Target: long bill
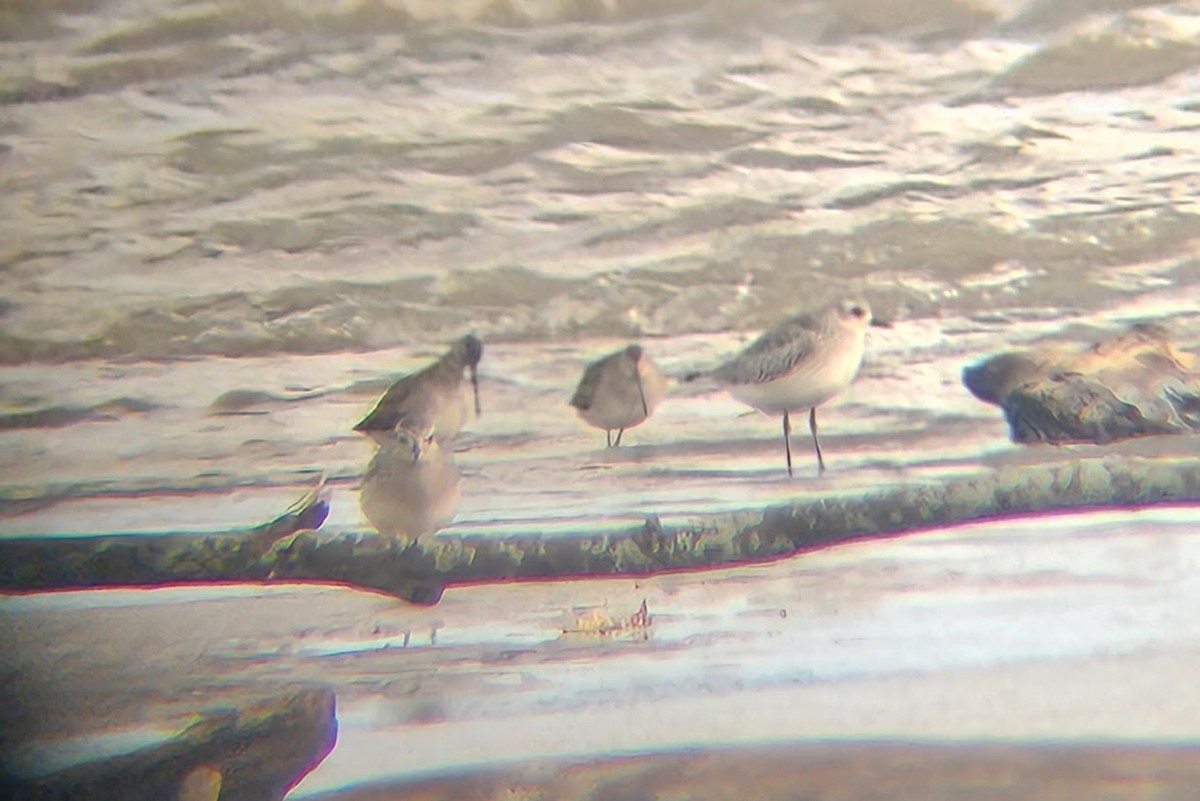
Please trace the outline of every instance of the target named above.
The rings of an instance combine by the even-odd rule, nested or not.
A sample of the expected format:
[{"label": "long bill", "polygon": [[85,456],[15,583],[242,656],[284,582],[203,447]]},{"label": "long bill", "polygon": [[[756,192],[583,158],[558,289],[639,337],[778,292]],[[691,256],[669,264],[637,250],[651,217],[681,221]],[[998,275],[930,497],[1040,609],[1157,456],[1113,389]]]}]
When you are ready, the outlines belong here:
[{"label": "long bill", "polygon": [[470,379],[473,389],[474,396],[475,412],[477,417],[481,415],[481,407],[479,389],[477,367],[473,365],[469,367]]},{"label": "long bill", "polygon": [[646,401],[640,369],[636,369],[635,375],[645,419],[649,417],[648,405]]}]

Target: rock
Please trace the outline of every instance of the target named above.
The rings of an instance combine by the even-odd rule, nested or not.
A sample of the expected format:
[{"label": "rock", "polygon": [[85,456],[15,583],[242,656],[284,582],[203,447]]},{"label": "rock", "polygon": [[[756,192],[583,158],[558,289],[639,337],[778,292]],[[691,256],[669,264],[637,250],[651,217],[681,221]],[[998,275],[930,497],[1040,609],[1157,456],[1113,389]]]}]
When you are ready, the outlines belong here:
[{"label": "rock", "polygon": [[[117,755],[88,759],[85,739],[84,756],[66,767],[57,764],[55,743],[20,743],[21,759],[6,765],[12,799],[91,799],[95,801],[213,801],[264,801],[281,799],[332,750],[337,734],[334,693],[330,688],[287,688],[265,698],[249,696],[243,691],[227,696],[215,690],[197,700],[197,719],[180,732],[147,746]],[[107,732],[90,733],[98,743]]]},{"label": "rock", "polygon": [[1137,324],[1118,336],[1098,341],[1080,350],[1046,347],[1025,352],[1001,353],[963,370],[963,383],[978,399],[999,406],[1004,412],[1013,442],[1062,444],[1076,442],[1106,443],[1129,438],[1166,434],[1189,434],[1200,431],[1200,373],[1193,371],[1190,359],[1175,349],[1165,328],[1154,324]]}]

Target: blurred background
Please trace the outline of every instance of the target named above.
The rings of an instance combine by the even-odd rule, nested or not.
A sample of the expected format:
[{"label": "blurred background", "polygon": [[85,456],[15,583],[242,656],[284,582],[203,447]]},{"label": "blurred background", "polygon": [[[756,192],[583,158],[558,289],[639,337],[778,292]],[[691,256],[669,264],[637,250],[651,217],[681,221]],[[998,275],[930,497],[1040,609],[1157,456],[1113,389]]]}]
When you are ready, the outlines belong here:
[{"label": "blurred background", "polygon": [[[571,533],[636,524],[655,513],[668,525],[714,511],[972,474],[988,463],[1062,457],[1063,451],[1012,446],[1001,415],[962,389],[961,368],[984,355],[1048,339],[1085,343],[1141,319],[1166,323],[1185,352],[1200,343],[1200,4],[1130,0],[825,0],[327,0],[7,0],[0,16],[0,535],[207,531],[268,519],[324,474],[334,491],[331,530],[369,532],[356,495],[374,445],[351,430],[388,384],[472,331],[486,343],[480,374],[483,413],[454,443],[464,485],[453,534]],[[467,588],[428,612],[345,590],[238,588],[102,593],[0,600],[7,630],[32,638],[12,674],[93,658],[95,692],[111,692],[131,653],[161,653],[138,668],[147,687],[178,680],[182,664],[207,679],[305,677],[337,683],[343,741],[307,786],[310,793],[379,776],[411,776],[499,759],[797,737],[1195,738],[1200,728],[1173,715],[1200,629],[1173,610],[1195,594],[1195,512],[1175,511],[1168,519],[1059,517],[1026,535],[958,530],[937,546],[881,544],[708,578]],[[722,395],[674,394],[614,452],[566,404],[586,362],[634,340],[671,376],[714,364],[782,315],[848,295],[863,296],[892,328],[871,330],[859,382],[821,414],[827,474],[820,482],[798,435],[796,480],[784,481],[777,423]],[[651,639],[561,646],[563,631],[595,607],[626,619],[645,597],[657,621]],[[807,689],[882,678],[903,683],[866,697],[910,702],[823,717]],[[1166,650],[1159,682],[1117,699],[1105,690],[1129,675],[1103,660]],[[769,689],[824,723],[769,726],[782,702],[751,703]],[[113,640],[151,607],[172,610],[144,643]],[[576,743],[579,715],[615,705],[594,739]],[[672,717],[664,710],[700,695],[719,707],[708,717]],[[966,704],[1002,676],[1012,683],[999,706]],[[493,721],[520,719],[527,727],[499,747]],[[621,731],[632,720],[672,722],[654,736]],[[183,637],[182,610],[215,603]],[[1006,666],[1047,663],[1046,672],[1013,679]],[[706,728],[733,707],[762,712]],[[79,622],[50,637],[45,614]],[[1070,675],[1106,672],[1092,692]],[[975,670],[960,686],[940,675]],[[411,628],[412,647],[390,651]]]}]

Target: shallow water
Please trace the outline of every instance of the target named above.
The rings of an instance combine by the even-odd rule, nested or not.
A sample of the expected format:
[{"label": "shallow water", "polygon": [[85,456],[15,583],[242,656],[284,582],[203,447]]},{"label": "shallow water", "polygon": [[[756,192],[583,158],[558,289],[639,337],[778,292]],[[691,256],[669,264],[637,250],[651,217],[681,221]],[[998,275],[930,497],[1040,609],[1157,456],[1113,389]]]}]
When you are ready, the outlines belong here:
[{"label": "shallow water", "polygon": [[[999,415],[961,388],[964,363],[1054,335],[1081,342],[1140,318],[1166,321],[1187,350],[1199,345],[1200,6],[1193,2],[848,2],[538,1],[305,3],[62,0],[0,10],[0,361],[0,536],[236,528],[272,516],[324,473],[334,490],[330,529],[363,529],[356,491],[373,446],[349,430],[394,376],[419,366],[468,329],[484,338],[483,413],[454,445],[466,481],[454,533],[568,532],[601,519],[617,525],[655,513],[668,520],[817,493],[853,493],[1096,449],[1016,449]],[[1134,565],[1101,549],[1106,580],[1077,585],[1058,565],[1004,601],[972,602],[959,623],[950,612],[965,600],[947,590],[885,608],[871,600],[888,591],[831,566],[894,556],[896,581],[921,583],[919,545],[861,544],[841,555],[683,580],[679,593],[707,594],[676,619],[665,596],[649,601],[657,620],[650,642],[571,646],[571,681],[515,671],[494,680],[529,687],[531,703],[568,708],[616,692],[612,670],[651,676],[626,712],[655,717],[675,707],[662,665],[683,669],[680,685],[771,694],[781,674],[832,683],[882,662],[924,677],[1048,659],[1124,676],[1104,654],[1187,653],[1195,634],[1164,595],[1129,600],[1161,623],[1111,628],[1110,588],[1169,582],[1183,560]],[[797,434],[797,479],[785,480],[778,423],[720,395],[674,394],[614,452],[566,406],[584,363],[636,337],[670,376],[713,364],[783,313],[847,294],[863,295],[892,328],[871,330],[861,379],[820,413],[828,474],[818,481],[805,432]],[[554,641],[559,618],[619,587],[620,615],[632,614],[641,596],[629,584],[589,583],[453,590],[433,614],[450,618],[422,666],[447,682],[434,701],[401,682],[414,709],[478,708],[481,721],[534,713],[485,682],[458,693],[455,664],[487,665],[493,636],[521,650]],[[318,786],[377,773],[390,702],[340,695],[344,737]],[[1066,553],[1095,546],[1088,524],[1067,516],[1039,522],[1034,536],[989,528],[987,554],[964,545],[964,573],[1040,553],[1039,537]],[[1196,736],[1156,717],[1143,727],[1114,700],[1110,728],[1088,729],[1085,715],[1054,718],[1064,735]],[[779,641],[770,594],[799,592],[795,570],[824,586],[820,608],[862,615],[846,625],[795,602]],[[248,632],[248,650],[291,649],[325,667],[338,636],[299,641],[290,623],[277,636]],[[413,764],[464,765],[475,723],[443,727]],[[683,716],[641,745],[670,747],[697,722]],[[237,606],[261,615],[270,592],[221,590]],[[1152,548],[1155,526],[1131,521],[1126,548]],[[349,651],[391,643],[402,631],[364,636],[351,628]],[[533,735],[511,755],[563,753]],[[1166,554],[1185,554],[1191,519],[1179,523]],[[765,713],[728,737],[764,737]],[[869,643],[851,655],[831,645],[849,636]],[[62,597],[82,609],[98,602],[91,593]],[[984,715],[974,734],[1008,731]],[[388,681],[400,668],[388,661],[370,681]],[[578,751],[617,749],[605,736]],[[347,686],[366,668],[349,659]],[[1012,736],[1054,733],[1030,724]]]},{"label": "shallow water", "polygon": [[[489,341],[588,335],[666,335],[758,327],[801,302],[859,290],[890,315],[921,317],[986,308],[1059,316],[1128,304],[1141,292],[1196,285],[1197,208],[1191,178],[1198,169],[1200,18],[1193,3],[1116,3],[1092,14],[1086,4],[910,2],[890,13],[852,3],[345,3],[329,9],[283,0],[249,13],[241,3],[81,2],[64,12],[14,10],[0,80],[6,99],[3,220],[6,362],[85,355],[230,355],[359,350],[442,340],[471,327]],[[20,22],[48,16],[51,30]]]}]

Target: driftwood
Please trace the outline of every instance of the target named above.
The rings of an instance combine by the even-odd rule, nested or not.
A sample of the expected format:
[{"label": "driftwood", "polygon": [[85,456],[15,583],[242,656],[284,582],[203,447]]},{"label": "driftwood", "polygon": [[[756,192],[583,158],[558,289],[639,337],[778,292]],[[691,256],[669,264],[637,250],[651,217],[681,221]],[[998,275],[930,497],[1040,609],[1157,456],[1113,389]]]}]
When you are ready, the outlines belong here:
[{"label": "driftwood", "polygon": [[1189,454],[1176,459],[1111,455],[1080,460],[1008,467],[943,483],[899,487],[860,497],[807,497],[788,504],[724,514],[698,515],[670,523],[653,516],[624,529],[583,522],[574,536],[525,533],[499,538],[450,530],[423,544],[404,544],[366,531],[328,535],[315,531],[328,508],[319,489],[279,519],[263,527],[240,533],[0,540],[0,591],[32,591],[78,587],[152,585],[219,581],[340,583],[385,593],[419,604],[436,604],[447,585],[515,580],[626,575],[645,576],[661,572],[722,567],[777,558],[860,539],[899,535],[962,522],[1056,510],[1200,501],[1200,462]]},{"label": "driftwood", "polygon": [[166,799],[197,801],[269,801],[281,799],[331,751],[336,740],[337,725],[333,690],[325,688],[284,689],[267,698],[209,697],[211,707],[200,712],[197,721],[166,741],[114,757],[95,760],[37,777],[11,776],[6,786],[11,798],[45,801],[87,798],[96,801],[162,801]]},{"label": "driftwood", "polygon": [[329,513],[329,505],[323,483],[273,521],[249,529],[198,535],[129,535],[86,537],[35,537],[0,539],[0,591],[21,591],[120,586],[172,584],[235,579],[250,581],[269,578],[269,567],[256,568],[279,539],[299,531],[319,529]]},{"label": "driftwood", "polygon": [[1130,438],[1166,434],[1191,434],[1200,431],[1200,373],[1194,372],[1189,359],[1175,349],[1166,330],[1156,324],[1138,324],[1117,337],[1101,340],[1077,351],[1051,347],[997,355],[964,369],[963,383],[976,397],[1003,409],[1014,443],[1048,442],[1058,444],[1074,442],[1105,443]]}]

